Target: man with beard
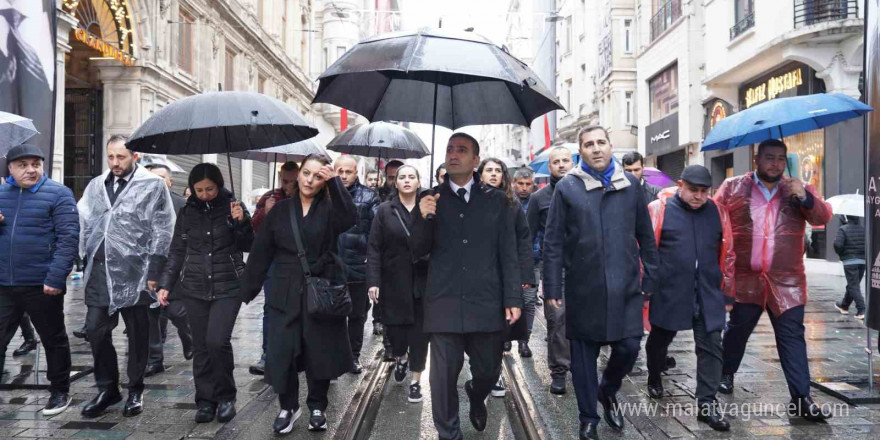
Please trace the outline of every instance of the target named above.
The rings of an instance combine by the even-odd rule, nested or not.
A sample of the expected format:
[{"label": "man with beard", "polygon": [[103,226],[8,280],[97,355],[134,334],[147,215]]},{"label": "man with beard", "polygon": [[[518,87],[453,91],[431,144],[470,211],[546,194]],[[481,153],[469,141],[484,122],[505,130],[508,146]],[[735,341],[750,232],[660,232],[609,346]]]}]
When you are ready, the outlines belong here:
[{"label": "man with beard", "polygon": [[381,203],[390,200],[396,193],[396,189],[397,171],[399,167],[403,165],[403,162],[396,160],[390,160],[385,167],[385,183],[378,189],[378,193]]},{"label": "man with beard", "polygon": [[[536,264],[536,279],[541,279],[543,274],[541,262],[542,258],[544,232],[551,201],[557,184],[573,166],[572,154],[569,149],[560,146],[552,149],[549,156],[548,165],[551,175],[550,184],[539,190],[531,196],[527,212],[527,218],[532,235],[538,249],[538,254]],[[547,324],[548,364],[551,374],[551,380],[550,393],[557,395],[562,395],[566,393],[566,376],[570,369],[571,360],[570,353],[570,344],[565,333],[565,307],[564,303],[557,308],[545,304],[544,313]]]},{"label": "man with beard", "polygon": [[365,181],[365,186],[370,189],[375,190],[378,188],[379,176],[379,172],[376,170],[370,170],[366,172]]},{"label": "man with beard", "polygon": [[730,395],[734,390],[734,375],[740,366],[748,340],[763,312],[767,311],[774,329],[777,350],[791,397],[788,413],[813,421],[821,421],[831,417],[830,409],[815,404],[810,395],[810,377],[804,329],[804,311],[807,300],[807,283],[803,260],[805,223],[816,226],[826,224],[832,217],[831,208],[810,185],[805,186],[800,180],[783,176],[787,163],[787,147],[781,140],[771,139],[761,143],[754,159],[756,171],[724,181],[714,201],[729,212],[733,233],[733,242],[736,255],[735,276],[736,302],[730,315],[729,326],[723,337],[723,364],[720,392]]},{"label": "man with beard", "polygon": [[[528,344],[532,332],[537,303],[537,297],[538,285],[534,284],[524,290],[524,311],[528,332],[525,339],[518,341],[518,350],[521,357],[526,358],[532,357],[532,352]],[[527,167],[517,169],[513,176],[514,183],[513,188],[517,198],[520,203],[523,213],[527,214],[531,198],[535,188],[534,177],[534,172]],[[537,262],[540,258],[540,253],[538,249],[537,242],[532,234],[532,258]],[[538,278],[535,278],[536,284]]]}]

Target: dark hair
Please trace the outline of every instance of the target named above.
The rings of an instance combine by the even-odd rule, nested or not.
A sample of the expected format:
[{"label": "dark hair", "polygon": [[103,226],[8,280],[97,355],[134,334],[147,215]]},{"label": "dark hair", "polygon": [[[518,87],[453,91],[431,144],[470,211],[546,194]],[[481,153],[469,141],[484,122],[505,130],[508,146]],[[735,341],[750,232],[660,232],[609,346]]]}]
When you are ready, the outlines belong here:
[{"label": "dark hair", "polygon": [[296,162],[292,161],[289,161],[284,163],[281,167],[281,172],[299,171],[299,166]]},{"label": "dark hair", "polygon": [[435,179],[438,179],[439,181],[440,174],[440,170],[446,170],[447,168],[445,163],[446,162],[442,163],[436,168],[435,173]]},{"label": "dark hair", "polygon": [[310,161],[316,161],[323,165],[330,165],[332,162],[328,156],[322,153],[312,153],[305,157],[302,162],[301,166],[305,166],[306,163]]},{"label": "dark hair", "polygon": [[114,143],[121,142],[125,143],[128,139],[128,137],[123,135],[115,134],[117,135],[112,135],[108,140],[106,145],[108,146]]},{"label": "dark hair", "polygon": [[468,140],[472,143],[474,156],[479,156],[480,152],[480,147],[479,143],[475,138],[468,134],[463,132],[456,132],[451,135],[449,139],[459,138]]},{"label": "dark hair", "polygon": [[200,163],[194,166],[189,175],[188,180],[188,185],[194,195],[195,193],[194,184],[206,179],[211,181],[219,187],[224,187],[224,179],[220,169],[218,166],[212,163]]},{"label": "dark hair", "polygon": [[400,169],[407,168],[411,168],[415,173],[418,179],[420,180],[420,174],[418,170],[415,166],[407,164],[405,164],[398,168],[398,177],[400,174]]},{"label": "dark hair", "polygon": [[621,161],[624,166],[630,166],[639,161],[644,167],[644,157],[638,152],[631,152],[626,154],[622,157]]},{"label": "dark hair", "polygon": [[780,147],[784,149],[787,155],[787,148],[786,144],[782,141],[778,139],[768,139],[763,141],[758,145],[757,156],[760,156],[765,148],[770,147]]},{"label": "dark hair", "polygon": [[489,163],[495,163],[500,165],[502,170],[502,179],[500,187],[498,189],[502,191],[506,195],[509,200],[514,200],[514,195],[508,169],[505,163],[498,159],[492,157],[482,160],[476,172],[481,176],[485,167]]},{"label": "dark hair", "polygon": [[398,168],[404,165],[403,161],[397,160],[392,160],[388,162],[387,162],[384,169],[387,170],[388,167],[396,167]]},{"label": "dark hair", "polygon": [[144,166],[148,170],[159,169],[163,169],[167,171],[171,175],[172,171],[169,166],[159,163],[151,163]]},{"label": "dark hair", "polygon": [[523,167],[516,170],[513,176],[514,181],[521,179],[529,179],[534,177],[534,171],[527,167]]},{"label": "dark hair", "polygon": [[610,139],[607,130],[603,127],[599,125],[590,125],[580,129],[577,134],[578,145],[580,146],[582,142],[583,135],[593,131],[600,130],[602,131],[606,139],[610,141]]}]

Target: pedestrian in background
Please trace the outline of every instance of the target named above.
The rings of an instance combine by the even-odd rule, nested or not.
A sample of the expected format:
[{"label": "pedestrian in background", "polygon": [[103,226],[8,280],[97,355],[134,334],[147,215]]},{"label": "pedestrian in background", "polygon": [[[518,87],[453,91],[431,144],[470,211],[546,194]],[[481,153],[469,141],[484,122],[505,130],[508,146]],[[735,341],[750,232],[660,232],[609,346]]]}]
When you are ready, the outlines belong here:
[{"label": "pedestrian in background", "polygon": [[644,158],[639,152],[631,152],[624,155],[621,160],[624,169],[638,179],[645,195],[645,201],[646,205],[649,204],[658,199],[658,197],[662,188],[648,183],[644,177]]},{"label": "pedestrian in background", "polygon": [[332,280],[337,285],[343,282],[343,270],[334,254],[339,235],[356,225],[357,211],[349,193],[330,165],[330,158],[315,153],[303,160],[293,196],[279,203],[267,215],[252,247],[260,252],[250,253],[244,277],[242,300],[248,303],[259,294],[268,275],[266,294],[266,308],[268,315],[268,343],[265,381],[270,384],[278,395],[280,410],[272,428],[276,434],[288,434],[301,414],[299,399],[299,372],[305,371],[308,388],[307,405],[310,412],[309,430],[322,431],[327,427],[326,413],[330,381],[350,371],[352,364],[346,317],[316,317],[309,314],[306,307],[305,275],[297,243],[301,241],[311,276]]},{"label": "pedestrian in background", "polygon": [[398,169],[404,164],[399,160],[390,160],[385,166],[384,172],[385,176],[385,182],[378,190],[378,195],[381,202],[390,200],[396,194],[396,178]]},{"label": "pedestrian in background", "polygon": [[810,378],[804,325],[804,312],[808,291],[803,259],[805,222],[816,226],[826,224],[832,217],[831,208],[810,185],[805,186],[799,179],[783,177],[788,164],[787,147],[781,140],[771,139],[760,143],[754,159],[756,171],[725,180],[713,200],[730,214],[736,255],[735,279],[736,299],[723,339],[723,373],[719,391],[727,395],[734,392],[734,376],[742,361],[748,340],[764,311],[768,312],[775,334],[776,346],[791,396],[789,414],[813,421],[821,421],[833,416],[830,410],[814,403],[810,395]]},{"label": "pedestrian in background", "polygon": [[[528,332],[527,317],[530,309],[533,318],[536,299],[536,295],[529,297],[527,292],[536,293],[534,287],[536,283],[534,277],[533,244],[525,215],[511,184],[509,170],[503,162],[496,158],[488,158],[483,160],[477,170],[483,182],[502,191],[507,198],[510,209],[508,214],[515,218],[515,236],[517,251],[517,257],[519,265],[520,283],[523,289],[523,319],[516,329],[510,328],[503,345],[504,352],[508,352],[512,349],[511,338],[527,338]],[[499,364],[498,378],[491,391],[492,397],[504,397],[507,393]],[[522,342],[520,342],[520,352],[522,352]]]},{"label": "pedestrian in background", "polygon": [[352,351],[353,363],[350,370],[351,374],[360,374],[363,370],[359,360],[363,343],[363,337],[367,314],[370,306],[367,289],[367,246],[371,226],[380,202],[376,192],[361,184],[357,172],[358,162],[353,156],[343,155],[335,160],[334,169],[349,193],[357,209],[358,219],[354,227],[340,235],[338,241],[338,253],[344,263],[346,280],[352,300],[352,310],[348,322],[349,340]]},{"label": "pedestrian in background", "polygon": [[446,179],[447,169],[445,163],[441,163],[436,169],[435,174],[435,178],[438,188],[440,184],[444,183]]},{"label": "pedestrian in background", "polygon": [[[551,201],[558,182],[569,172],[574,165],[570,149],[559,146],[550,150],[548,165],[550,172],[550,183],[531,196],[527,213],[527,218],[532,238],[539,250],[539,260],[536,266],[536,280],[543,280],[543,254],[544,234]],[[547,325],[547,362],[551,377],[550,393],[556,395],[564,395],[566,391],[566,377],[571,365],[570,343],[566,335],[565,303],[557,304],[557,307],[551,307],[545,302],[543,309]],[[544,289],[546,299],[546,285]],[[561,281],[564,283],[564,275]]]},{"label": "pedestrian in background", "polygon": [[431,334],[431,366],[430,378],[433,421],[441,439],[460,440],[463,436],[460,428],[457,381],[464,362],[464,354],[468,354],[472,380],[465,382],[465,391],[470,401],[470,421],[477,431],[485,431],[488,414],[485,400],[498,378],[506,325],[515,323],[520,317],[523,302],[513,216],[509,199],[504,193],[482,182],[479,175],[473,171],[480,163],[480,147],[476,139],[464,133],[454,133],[447,143],[446,158],[448,180],[441,185],[438,193],[421,197],[413,231],[416,259],[430,255],[428,284],[425,299],[425,332]]},{"label": "pedestrian in background", "polygon": [[424,332],[424,320],[423,301],[427,282],[428,264],[425,258],[415,259],[412,239],[413,215],[420,189],[418,171],[411,164],[398,168],[397,197],[380,205],[371,227],[367,259],[369,295],[376,307],[381,307],[387,334],[392,346],[392,355],[395,359],[393,374],[395,382],[404,383],[408,369],[413,373],[407,396],[409,402],[416,403],[423,400],[420,379],[425,368],[428,353],[429,335]]},{"label": "pedestrian in background", "polygon": [[[543,248],[546,303],[553,307],[566,303],[566,335],[571,341],[572,373],[581,421],[579,433],[581,439],[598,439],[597,428],[598,422],[597,399],[602,402],[606,422],[615,430],[623,430],[624,416],[616,396],[623,379],[632,369],[637,358],[643,333],[642,322],[643,293],[654,293],[658,260],[656,244],[641,185],[638,180],[613,161],[611,143],[604,128],[595,125],[581,128],[578,134],[582,163],[557,183],[548,215]],[[605,345],[611,345],[611,353],[600,384],[598,380],[597,364],[600,348]],[[639,283],[640,264],[639,256],[645,272]],[[563,268],[569,268],[564,273],[566,287],[563,293]]]},{"label": "pedestrian in background", "polygon": [[[149,377],[163,372],[167,369],[164,364],[164,347],[167,337],[167,327],[169,319],[177,329],[183,351],[184,357],[187,361],[192,359],[193,355],[192,337],[186,313],[186,309],[182,301],[170,301],[167,306],[150,307],[150,352],[145,377]],[[145,166],[150,172],[163,178],[170,193],[175,213],[178,219],[180,210],[186,203],[186,199],[172,191],[173,179],[170,168],[162,164],[152,164]]]},{"label": "pedestrian in background", "polygon": [[2,343],[0,350],[0,372],[2,372],[8,345],[25,313],[29,314],[45,348],[50,396],[41,413],[47,417],[63,412],[70,404],[69,389],[70,385],[71,357],[69,342],[64,321],[64,299],[67,277],[71,270],[79,245],[79,219],[74,198],[70,189],[48,178],[43,172],[44,155],[40,148],[32,145],[20,145],[10,149],[6,156],[9,174],[4,185],[0,186],[0,336]]},{"label": "pedestrian in background", "polygon": [[866,309],[864,297],[861,290],[862,282],[866,270],[865,249],[865,230],[860,218],[853,216],[845,216],[846,224],[839,228],[834,241],[834,249],[840,258],[844,268],[844,272],[847,283],[843,299],[834,306],[843,314],[847,314],[852,302],[856,303],[856,319],[862,320]]},{"label": "pedestrian in background", "polygon": [[82,413],[87,418],[99,417],[107,408],[121,400],[117,355],[112,342],[112,334],[121,314],[127,331],[128,349],[127,371],[129,394],[123,409],[123,416],[130,417],[140,414],[143,409],[144,376],[149,355],[149,305],[155,301],[155,290],[170,247],[175,219],[171,197],[164,180],[137,165],[138,154],[127,149],[124,136],[113,135],[107,142],[108,171],[90,181],[77,205],[82,224],[81,239],[87,262],[85,277],[86,328],[94,360],[94,375],[99,394],[84,406]]},{"label": "pedestrian in background", "polygon": [[678,183],[678,192],[667,198],[662,197],[650,204],[649,208],[660,260],[657,279],[663,280],[650,298],[651,331],[645,346],[648,372],[647,392],[651,398],[660,399],[664,395],[661,374],[665,370],[668,348],[678,331],[693,329],[697,362],[697,388],[698,419],[718,431],[727,431],[730,427],[717,406],[716,393],[721,378],[722,360],[721,334],[726,316],[734,304],[733,273],[735,259],[730,222],[727,212],[708,199],[712,181],[709,170],[700,165],[690,165],[684,170]]},{"label": "pedestrian in background", "polygon": [[379,185],[379,174],[378,170],[371,169],[366,172],[365,177],[365,185],[366,187],[375,191]]},{"label": "pedestrian in background", "polygon": [[[530,244],[532,261],[532,271],[526,278],[524,274],[524,280],[530,281],[530,287],[524,289],[524,307],[525,321],[528,333],[524,339],[518,341],[518,350],[521,358],[532,358],[532,352],[529,346],[530,337],[533,329],[535,315],[538,303],[538,279],[535,266],[540,259],[540,252],[538,244],[530,230],[528,239]],[[513,176],[513,188],[523,214],[523,218],[526,222],[525,227],[529,227],[526,215],[531,198],[535,190],[534,173],[530,168],[524,167],[516,170]]]},{"label": "pedestrian in background", "polygon": [[193,337],[193,377],[195,382],[197,411],[195,417],[196,423],[208,423],[215,419],[222,423],[230,421],[236,414],[235,402],[237,391],[233,375],[234,361],[231,336],[240,307],[240,279],[244,271],[243,253],[250,251],[253,240],[253,231],[249,216],[242,203],[234,200],[232,193],[224,187],[224,180],[220,169],[212,163],[200,163],[193,168],[187,181],[192,193],[185,206],[179,212],[167,264],[160,281],[159,301],[162,306],[169,306],[169,295],[173,289],[174,300],[181,300],[185,305]]}]

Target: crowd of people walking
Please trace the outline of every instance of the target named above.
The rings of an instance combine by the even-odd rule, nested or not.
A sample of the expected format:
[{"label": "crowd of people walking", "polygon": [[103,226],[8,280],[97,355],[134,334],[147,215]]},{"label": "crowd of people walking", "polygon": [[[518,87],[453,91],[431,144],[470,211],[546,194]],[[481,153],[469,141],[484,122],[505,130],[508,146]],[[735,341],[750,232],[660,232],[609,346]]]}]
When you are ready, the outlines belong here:
[{"label": "crowd of people walking", "polygon": [[[67,276],[79,256],[85,261],[86,334],[92,354],[97,395],[80,409],[84,418],[96,418],[122,400],[116,350],[111,337],[121,315],[126,327],[128,394],[122,409],[127,418],[144,412],[144,378],[164,372],[163,348],[169,320],[177,328],[186,360],[192,359],[197,423],[227,422],[237,416],[232,337],[239,309],[264,292],[263,356],[249,371],[262,375],[277,394],[279,410],[272,429],[278,434],[290,433],[303,413],[300,373],[304,373],[309,431],[327,430],[330,381],[346,374],[360,374],[364,331],[370,311],[397,383],[409,382],[405,392],[408,402],[422,402],[422,376],[428,365],[433,421],[440,439],[461,440],[458,378],[467,358],[471,377],[464,384],[470,422],[478,432],[487,428],[487,397],[505,395],[501,361],[515,341],[520,358],[533,357],[530,337],[541,303],[547,324],[548,392],[564,396],[570,372],[579,410],[579,439],[596,439],[602,416],[612,429],[624,430],[625,416],[617,394],[637,360],[646,330],[642,312],[648,303],[650,329],[645,347],[648,372],[647,394],[653,399],[665,399],[663,381],[668,347],[679,331],[692,330],[696,344],[698,420],[721,432],[731,427],[717,404],[716,393],[730,394],[750,336],[765,310],[773,323],[779,355],[791,396],[790,414],[818,422],[832,416],[810,398],[810,377],[803,321],[807,288],[802,257],[805,224],[822,225],[831,220],[831,209],[811,186],[784,175],[787,147],[779,140],[762,141],[755,156],[755,171],[725,181],[712,198],[713,176],[700,164],[686,167],[677,186],[661,190],[642,180],[643,157],[632,153],[618,160],[604,128],[592,125],[578,132],[579,164],[568,148],[556,147],[549,152],[549,184],[538,190],[531,169],[510,170],[499,158],[482,158],[479,141],[466,133],[453,133],[446,146],[445,162],[435,170],[436,187],[425,186],[416,166],[390,161],[383,172],[368,170],[362,185],[355,156],[327,157],[318,153],[280,167],[280,187],[262,196],[253,215],[233,196],[216,164],[200,163],[188,174],[186,199],[170,191],[173,181],[167,166],[141,166],[121,135],[107,142],[107,170],[90,182],[78,203],[70,190],[44,176],[42,150],[25,145],[12,148],[7,156],[10,176],[0,188],[0,345],[4,353],[18,327],[30,319],[46,351],[51,396],[42,412],[52,416],[68,408],[71,364],[63,307]],[[844,228],[835,245],[845,261],[848,280],[864,275],[863,233],[856,224]],[[865,308],[855,281],[838,309]],[[602,346],[611,346],[610,357],[601,376],[596,363]],[[36,337],[25,335],[27,347],[36,346]]]}]

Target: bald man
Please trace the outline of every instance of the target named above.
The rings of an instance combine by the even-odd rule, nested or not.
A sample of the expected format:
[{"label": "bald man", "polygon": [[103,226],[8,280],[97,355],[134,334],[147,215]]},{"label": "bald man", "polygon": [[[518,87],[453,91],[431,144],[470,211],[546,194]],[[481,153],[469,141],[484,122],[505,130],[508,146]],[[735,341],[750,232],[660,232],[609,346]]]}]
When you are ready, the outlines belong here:
[{"label": "bald man", "polygon": [[371,226],[380,201],[376,192],[359,183],[358,175],[358,161],[352,156],[345,155],[338,158],[334,164],[334,169],[351,195],[358,212],[358,220],[356,225],[338,237],[338,252],[346,267],[346,274],[353,305],[353,309],[348,322],[349,338],[352,351],[353,362],[351,374],[359,374],[363,371],[359,360],[360,353],[363,343],[363,336],[367,313],[370,305],[368,299],[366,281],[366,260],[368,236]]}]

